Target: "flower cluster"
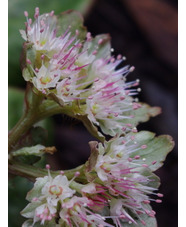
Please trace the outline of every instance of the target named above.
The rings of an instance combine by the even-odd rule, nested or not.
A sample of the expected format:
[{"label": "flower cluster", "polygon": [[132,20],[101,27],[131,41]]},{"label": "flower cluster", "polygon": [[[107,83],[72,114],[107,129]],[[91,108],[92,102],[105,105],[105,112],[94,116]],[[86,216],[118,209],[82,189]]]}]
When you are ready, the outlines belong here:
[{"label": "flower cluster", "polygon": [[116,57],[111,55],[113,48],[109,49],[103,53],[101,51],[105,45],[110,46],[105,38],[98,37],[93,38],[89,31],[83,40],[79,38],[79,31],[77,28],[74,34],[71,31],[71,25],[58,37],[57,17],[55,16],[53,11],[47,14],[39,15],[39,8],[35,8],[35,21],[33,22],[28,16],[28,12],[25,12],[26,20],[26,31],[20,31],[25,41],[31,45],[31,54],[27,50],[26,62],[27,67],[23,70],[23,74],[26,80],[31,81],[36,89],[48,96],[52,94],[55,98],[62,106],[71,104],[78,101],[78,105],[83,106],[85,116],[87,114],[90,121],[101,128],[104,133],[113,136],[117,133],[121,134],[131,130],[135,125],[128,123],[128,120],[134,118],[133,112],[142,106],[138,102],[137,104],[132,96],[136,95],[140,89],[132,88],[139,85],[139,80],[130,82],[126,82],[127,75],[134,70],[134,67],[127,66],[117,69],[119,65],[123,62],[124,57],[120,55]]},{"label": "flower cluster", "polygon": [[46,167],[48,170],[48,175],[43,178],[37,178],[33,189],[28,193],[27,198],[30,202],[27,206],[22,212],[22,215],[27,218],[32,218],[25,222],[22,226],[33,226],[38,222],[42,225],[51,222],[58,226],[56,222],[58,222],[59,226],[63,225],[72,227],[73,226],[104,226],[106,225],[111,227],[112,225],[107,224],[104,219],[100,214],[97,214],[90,210],[91,206],[93,205],[91,200],[84,196],[75,195],[76,191],[70,188],[71,184],[76,177],[79,176],[79,172],[76,172],[74,177],[70,182],[61,170],[61,175],[57,175],[54,179],[51,175],[49,170],[50,166],[48,164]]},{"label": "flower cluster", "polygon": [[133,98],[131,96],[137,94],[138,89],[130,89],[130,88],[139,84],[139,80],[134,81],[126,83],[125,81],[128,74],[134,70],[134,67],[130,67],[126,66],[118,70],[115,70],[118,65],[122,62],[121,56],[117,56],[118,60],[111,57],[107,59],[99,59],[95,61],[92,65],[92,70],[95,77],[94,82],[90,90],[91,94],[86,101],[87,107],[86,112],[90,120],[95,124],[101,127],[101,128],[105,134],[108,134],[108,128],[109,130],[109,134],[113,136],[117,133],[116,132],[121,134],[126,131],[129,131],[135,126],[130,124],[124,123],[124,120],[133,118],[135,116],[127,114],[131,111],[136,110],[142,106],[138,103],[134,102]]},{"label": "flower cluster", "polygon": [[27,194],[27,200],[30,202],[22,212],[23,216],[30,219],[24,223],[23,227],[43,225],[61,227],[119,227],[132,225],[147,225],[152,227],[156,226],[155,214],[150,205],[150,201],[161,203],[162,194],[155,192],[160,184],[158,178],[153,172],[161,166],[167,153],[172,149],[173,143],[170,137],[166,136],[155,137],[153,133],[143,131],[138,133],[136,126],[140,122],[148,120],[149,116],[157,116],[157,110],[153,113],[153,108],[147,107],[137,101],[135,97],[140,90],[138,80],[127,82],[127,75],[134,70],[134,67],[126,66],[119,68],[125,58],[120,55],[113,57],[108,36],[102,35],[94,37],[88,32],[82,31],[82,26],[72,26],[63,22],[65,14],[60,18],[52,13],[40,15],[39,8],[35,8],[34,23],[28,16],[28,12],[25,12],[26,20],[26,31],[20,31],[25,42],[25,66],[23,70],[23,77],[32,84],[36,93],[40,95],[44,101],[54,101],[60,109],[61,113],[72,115],[75,107],[78,117],[90,131],[99,134],[100,128],[102,133],[114,137],[108,141],[102,143],[94,142],[90,143],[91,154],[87,162],[83,165],[73,174],[64,171],[51,173],[47,164],[48,176],[37,178],[33,189]]},{"label": "flower cluster", "polygon": [[70,26],[61,36],[57,37],[57,19],[53,12],[47,14],[39,15],[39,8],[35,8],[35,20],[32,24],[32,20],[28,18],[28,13],[24,12],[27,19],[26,26],[26,31],[21,30],[22,37],[29,43],[31,43],[34,53],[35,57],[32,62],[28,57],[25,62],[28,64],[31,71],[31,76],[29,79],[34,85],[40,91],[45,94],[54,93],[60,100],[63,103],[72,101],[78,98],[84,91],[83,86],[84,88],[85,84],[80,82],[82,78],[79,74],[82,68],[86,67],[87,64],[81,65],[82,61],[86,51],[82,52],[82,45],[78,39],[78,30],[75,35],[72,35],[70,31]]},{"label": "flower cluster", "polygon": [[[39,221],[42,224],[53,221],[56,225],[63,226],[96,226],[98,227],[107,226],[111,227],[116,226],[120,227],[123,223],[128,224],[133,223],[137,225],[140,221],[145,227],[146,221],[142,215],[146,215],[150,218],[155,218],[155,213],[149,205],[151,200],[161,204],[161,197],[164,196],[160,193],[155,193],[159,185],[157,178],[152,172],[153,167],[158,162],[155,160],[151,161],[148,159],[144,158],[144,153],[148,153],[150,149],[144,144],[136,139],[134,134],[123,137],[117,137],[103,144],[98,142],[92,151],[98,153],[94,158],[90,157],[85,166],[85,175],[87,179],[81,184],[76,182],[76,177],[81,177],[79,172],[76,172],[73,178],[69,181],[62,170],[61,174],[53,178],[50,173],[43,178],[37,178],[34,187],[27,197],[30,202],[22,212],[23,216],[33,219],[32,226]],[[155,195],[160,198],[150,198],[149,195]],[[90,166],[91,161],[95,165]]]},{"label": "flower cluster", "polygon": [[[100,142],[98,150],[98,154],[95,166],[90,170],[89,175],[95,176],[96,172],[96,178],[97,186],[102,190],[101,199],[109,208],[110,210],[110,216],[113,220],[116,226],[121,226],[120,221],[124,222],[133,223],[137,224],[134,217],[138,217],[141,223],[145,225],[145,221],[140,218],[140,214],[145,214],[145,213],[151,217],[154,217],[155,213],[152,209],[147,208],[145,204],[149,204],[151,199],[149,198],[149,194],[155,194],[159,197],[162,197],[163,195],[159,193],[153,193],[156,189],[157,185],[155,183],[152,187],[152,184],[155,180],[154,176],[151,171],[150,166],[156,164],[155,160],[150,163],[150,165],[146,164],[146,158],[142,158],[139,154],[143,154],[143,150],[147,150],[147,145],[145,144],[140,145],[140,144],[136,142],[134,135],[128,135],[125,137],[119,137],[105,143],[104,147]],[[158,203],[162,201],[159,199],[154,200]],[[105,197],[107,199],[105,202]]]}]

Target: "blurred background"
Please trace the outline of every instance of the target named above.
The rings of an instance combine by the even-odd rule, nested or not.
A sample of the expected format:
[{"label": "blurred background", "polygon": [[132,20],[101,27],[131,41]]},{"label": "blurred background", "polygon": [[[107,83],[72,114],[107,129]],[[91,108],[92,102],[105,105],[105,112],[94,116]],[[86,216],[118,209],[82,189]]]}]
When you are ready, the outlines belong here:
[{"label": "blurred background", "polygon": [[[39,6],[41,13],[48,12],[54,10],[56,14],[69,9],[75,9],[81,12],[84,16],[85,20],[85,24],[90,32],[94,35],[105,33],[109,33],[112,38],[112,45],[115,55],[121,54],[127,57],[126,64],[134,65],[136,69],[133,73],[129,75],[128,80],[140,78],[142,91],[139,96],[140,101],[146,102],[152,106],[160,106],[162,109],[162,114],[139,126],[138,130],[147,130],[155,132],[157,135],[164,134],[168,134],[172,136],[176,144],[174,150],[169,154],[163,167],[155,173],[161,178],[160,192],[164,194],[163,204],[151,204],[157,213],[158,227],[177,227],[177,221],[177,113],[177,92],[178,88],[177,83],[177,53],[177,0],[87,0],[22,0],[9,0],[9,57],[8,61],[9,65],[9,130],[13,127],[21,115],[24,90],[26,85],[21,75],[20,64],[19,60],[23,41],[19,33],[19,29],[24,29],[24,23],[25,19],[23,13],[26,9],[30,15],[33,15],[35,7]],[[55,116],[40,123],[44,128],[48,129],[48,139],[46,144],[49,146],[55,145],[58,151],[55,155],[48,157],[46,161],[50,163],[53,169],[69,169],[85,162],[89,155],[89,149],[88,142],[95,139],[89,135],[89,134],[80,122],[61,115]],[[25,197],[28,190],[32,187],[32,183],[23,178],[11,176],[9,186],[9,227],[20,227],[24,219],[19,214],[27,203]]]}]

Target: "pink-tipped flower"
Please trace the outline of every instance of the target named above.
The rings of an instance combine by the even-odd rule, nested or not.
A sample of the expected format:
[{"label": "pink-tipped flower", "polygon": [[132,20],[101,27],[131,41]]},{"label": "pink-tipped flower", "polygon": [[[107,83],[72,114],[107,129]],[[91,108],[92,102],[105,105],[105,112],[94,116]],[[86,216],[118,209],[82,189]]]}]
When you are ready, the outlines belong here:
[{"label": "pink-tipped flower", "polygon": [[28,42],[32,43],[35,50],[40,51],[53,52],[58,50],[58,49],[63,47],[66,42],[69,38],[70,34],[69,34],[65,37],[56,37],[57,29],[57,17],[50,13],[42,14],[44,15],[39,15],[39,8],[36,8],[35,19],[35,20],[32,24],[30,18],[29,20],[27,14],[25,15],[27,20],[26,25],[26,31],[22,30],[20,30],[20,32],[24,40]]},{"label": "pink-tipped flower", "polygon": [[57,83],[56,89],[57,93],[57,95],[56,95],[61,103],[66,103],[71,102],[75,100],[78,100],[85,99],[85,97],[83,95],[87,89],[85,89],[87,83],[81,83],[81,77],[78,77],[77,73],[76,75],[72,75],[67,78],[64,79]]},{"label": "pink-tipped flower", "polygon": [[[27,19],[26,28],[26,32],[21,31],[23,38],[32,45],[31,47],[35,55],[35,59],[26,59],[27,67],[25,79],[32,82],[36,88],[44,94],[54,93],[59,100],[59,103],[71,102],[78,99],[82,99],[81,95],[85,90],[85,89],[90,83],[90,81],[86,82],[84,78],[86,76],[86,70],[82,70],[88,67],[95,57],[93,54],[88,52],[88,48],[91,46],[90,39],[84,42],[84,46],[78,39],[79,32],[77,31],[75,35],[71,36],[71,27],[69,26],[67,30],[60,36],[57,36],[57,17],[55,16],[53,11],[48,14],[39,15],[39,8],[36,8],[35,13],[35,21],[33,22],[28,18],[28,14],[26,11],[25,14]],[[82,97],[86,99],[86,96]]]},{"label": "pink-tipped flower", "polygon": [[131,70],[132,69],[127,66],[118,70],[114,69],[121,63],[122,60],[116,60],[113,63],[110,58],[109,60],[99,59],[94,62],[90,74],[90,78],[93,77],[95,78],[94,82],[91,88],[91,92],[86,102],[87,106],[86,113],[88,114],[88,118],[95,124],[101,127],[102,131],[106,134],[113,136],[117,133],[121,134],[125,131],[130,131],[133,126],[130,126],[125,122],[135,117],[129,112],[140,108],[140,104],[134,103],[132,96],[137,94],[137,89],[131,89],[131,87],[136,86],[136,81],[126,83],[124,80]]},{"label": "pink-tipped flower", "polygon": [[99,214],[97,214],[91,211],[90,209],[91,201],[85,197],[80,197],[74,196],[68,201],[64,203],[63,204],[62,209],[60,213],[61,223],[66,222],[66,224],[70,227],[76,226],[102,226],[100,225],[104,226],[113,227],[113,225],[111,225],[105,222],[103,217]]},{"label": "pink-tipped flower", "polygon": [[[101,184],[104,194],[108,193],[110,197],[108,200],[107,206],[110,207],[110,216],[105,218],[112,218],[116,226],[120,226],[120,221],[136,223],[134,217],[140,218],[139,214],[146,214],[154,218],[153,212],[151,208],[147,207],[145,201],[151,200],[149,197],[150,194],[154,194],[159,197],[163,196],[159,193],[152,192],[157,189],[148,184],[153,181],[151,172],[147,165],[144,166],[145,159],[140,157],[140,155],[135,155],[136,152],[143,152],[143,148],[135,141],[135,137],[132,141],[130,135],[126,136],[113,139],[103,145],[99,144],[98,151],[99,149],[99,154],[93,172],[95,171],[98,177],[103,183]],[[156,201],[158,204],[161,200],[157,199]]]},{"label": "pink-tipped flower", "polygon": [[93,211],[98,212],[102,211],[104,208],[104,207],[108,206],[108,201],[111,197],[108,195],[107,190],[108,189],[103,186],[98,184],[92,183],[88,183],[90,184],[85,185],[81,190],[83,196],[85,196],[91,201],[90,206],[90,207]]},{"label": "pink-tipped flower", "polygon": [[61,71],[59,70],[54,70],[56,71],[51,70],[51,68],[44,65],[42,65],[40,69],[34,70],[35,74],[35,75],[32,79],[32,81],[35,87],[39,90],[43,92],[46,92],[47,90],[47,94],[50,90],[48,89],[52,88],[55,88],[59,80],[61,75]]},{"label": "pink-tipped flower", "polygon": [[73,190],[69,187],[70,181],[68,181],[67,177],[63,175],[59,175],[54,178],[52,177],[50,173],[49,168],[47,168],[48,170],[49,175],[42,178],[37,178],[35,183],[33,189],[28,193],[27,198],[30,202],[25,208],[22,212],[23,217],[32,218],[33,220],[33,224],[36,222],[40,222],[42,226],[46,221],[51,221],[55,217],[57,216],[58,204],[62,204],[65,199],[72,197],[75,192],[75,190]]},{"label": "pink-tipped flower", "polygon": [[47,221],[51,221],[56,215],[57,210],[54,206],[47,203],[46,203],[44,204],[43,204],[37,207],[35,211],[35,216],[30,218],[33,218],[33,221],[34,223],[40,221],[41,225],[45,225],[43,224]]}]

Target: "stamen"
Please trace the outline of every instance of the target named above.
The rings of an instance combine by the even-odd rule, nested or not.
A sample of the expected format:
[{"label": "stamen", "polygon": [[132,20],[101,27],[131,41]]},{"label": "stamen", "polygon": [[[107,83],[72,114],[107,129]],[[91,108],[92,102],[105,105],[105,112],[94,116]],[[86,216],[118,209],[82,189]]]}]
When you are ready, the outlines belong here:
[{"label": "stamen", "polygon": [[28,17],[28,13],[29,12],[25,11],[24,12],[25,17]]},{"label": "stamen", "polygon": [[32,64],[30,60],[31,59],[26,59],[27,64]]},{"label": "stamen", "polygon": [[147,145],[143,145],[142,144],[141,149],[146,149],[147,147]]},{"label": "stamen", "polygon": [[52,167],[48,164],[45,165],[47,166],[45,166],[47,170],[48,170]]},{"label": "stamen", "polygon": [[99,39],[98,42],[99,46],[101,43],[102,45],[103,39]]},{"label": "stamen", "polygon": [[54,11],[51,11],[49,15],[52,17],[54,15]]}]

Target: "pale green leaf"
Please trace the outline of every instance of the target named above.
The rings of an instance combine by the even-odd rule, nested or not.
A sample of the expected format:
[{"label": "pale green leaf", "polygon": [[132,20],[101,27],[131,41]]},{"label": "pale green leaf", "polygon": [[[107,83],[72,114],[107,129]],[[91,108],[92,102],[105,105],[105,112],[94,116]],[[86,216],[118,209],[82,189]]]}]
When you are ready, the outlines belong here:
[{"label": "pale green leaf", "polygon": [[[174,143],[172,137],[167,135],[162,135],[157,137],[156,138],[154,133],[146,131],[140,131],[142,132],[135,133],[135,140],[139,145],[139,146],[143,145],[147,145],[147,148],[138,150],[134,153],[132,153],[132,157],[136,155],[140,155],[141,159],[145,158],[145,164],[149,165],[149,168],[153,171],[157,170],[159,168],[163,165],[163,161],[164,161],[168,153],[173,149],[174,145]],[[157,161],[156,162],[153,166],[152,163],[153,161]]]},{"label": "pale green leaf", "polygon": [[146,176],[147,176],[150,181],[145,185],[147,186],[158,189],[160,185],[160,178],[158,176],[151,172],[151,169],[147,168],[142,168],[140,172],[141,175]]},{"label": "pale green leaf", "polygon": [[[103,34],[95,36],[95,39],[94,37],[91,43],[91,48],[90,46],[89,52],[93,52],[96,49],[97,50],[96,59],[101,58],[108,58],[106,57],[110,56],[111,52],[111,39],[109,34]],[[98,41],[101,40],[102,40],[101,44],[98,45]]]},{"label": "pale green leaf", "polygon": [[26,81],[30,81],[31,79],[31,74],[29,69],[28,68],[24,68],[22,72],[23,77],[25,80]]},{"label": "pale green leaf", "polygon": [[25,221],[22,226],[23,227],[32,227],[30,226],[37,227],[53,227],[57,226],[54,219],[50,221],[51,222],[45,221],[46,222],[42,225],[41,226],[40,222],[36,222],[33,226],[33,221],[34,220],[30,219],[26,221]]},{"label": "pale green leaf", "polygon": [[135,220],[137,223],[138,224],[131,223],[133,224],[125,223],[121,223],[122,225],[122,227],[157,227],[157,223],[156,218],[149,217],[148,215],[144,214],[142,215],[140,215],[140,217],[146,224],[147,225],[142,224],[140,220],[139,219]]},{"label": "pale green leaf", "polygon": [[34,216],[35,210],[37,207],[41,205],[41,202],[40,201],[38,202],[29,203],[21,212],[21,215],[27,218],[32,218]]},{"label": "pale green leaf", "polygon": [[75,35],[77,29],[79,32],[78,39],[82,40],[85,39],[87,31],[83,24],[84,22],[82,15],[79,12],[71,10],[69,10],[67,11],[62,13],[57,17],[58,19],[58,35],[65,33],[65,32],[69,27],[70,25],[70,29],[71,35]]},{"label": "pale green leaf", "polygon": [[161,112],[161,108],[159,107],[152,107],[145,103],[138,103],[141,104],[141,108],[127,112],[125,112],[125,115],[129,116],[131,115],[135,116],[131,119],[122,120],[122,122],[129,123],[133,125],[137,126],[139,123],[148,121],[151,118],[149,117],[154,117],[160,114]]},{"label": "pale green leaf", "polygon": [[11,153],[13,157],[22,155],[26,156],[30,155],[41,156],[45,153],[43,151],[45,147],[46,146],[40,145],[35,145],[37,146],[25,147],[23,148],[18,150]]},{"label": "pale green leaf", "polygon": [[31,219],[29,219],[23,223],[22,226],[23,227],[28,227],[32,226],[33,222],[33,220]]},{"label": "pale green leaf", "polygon": [[31,201],[34,197],[38,198],[37,197],[41,196],[41,191],[43,187],[47,182],[48,180],[48,176],[46,176],[42,178],[36,178],[38,179],[35,183],[33,189],[27,193],[26,199],[29,201]]}]

